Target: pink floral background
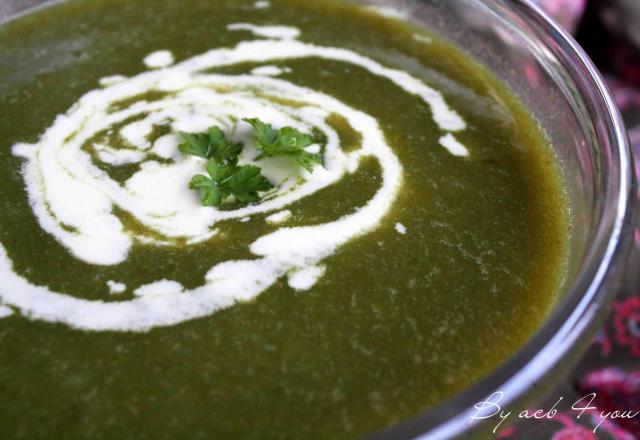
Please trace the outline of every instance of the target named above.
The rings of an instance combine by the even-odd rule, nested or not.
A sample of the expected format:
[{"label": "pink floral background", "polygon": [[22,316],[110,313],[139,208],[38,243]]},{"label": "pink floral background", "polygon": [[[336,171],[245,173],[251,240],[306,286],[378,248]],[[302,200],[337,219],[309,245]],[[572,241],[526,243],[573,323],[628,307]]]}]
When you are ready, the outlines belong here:
[{"label": "pink floral background", "polygon": [[[627,282],[613,305],[606,325],[601,329],[590,350],[564,385],[557,389],[541,407],[549,410],[560,397],[564,398],[558,412],[553,418],[542,420],[526,420],[503,430],[497,437],[503,439],[597,440],[601,439],[640,440],[640,228],[636,232],[636,254],[632,257],[627,273]],[[535,1],[574,35],[603,73],[625,118],[637,160],[636,168],[640,175],[640,0],[537,0]],[[592,393],[597,394],[592,403],[598,409],[589,411],[578,419],[576,411],[571,410],[571,405],[582,397]],[[608,418],[602,422],[601,412],[622,415],[626,410],[628,417]]]}]

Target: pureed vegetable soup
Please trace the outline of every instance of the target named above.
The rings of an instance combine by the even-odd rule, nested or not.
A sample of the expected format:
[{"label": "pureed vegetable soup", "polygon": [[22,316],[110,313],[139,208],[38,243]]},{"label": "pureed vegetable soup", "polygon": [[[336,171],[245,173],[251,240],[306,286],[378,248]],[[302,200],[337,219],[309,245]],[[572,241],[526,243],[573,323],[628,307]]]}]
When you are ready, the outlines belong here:
[{"label": "pureed vegetable soup", "polygon": [[568,207],[555,157],[536,124],[518,101],[493,77],[451,45],[379,12],[333,1],[87,0],[65,2],[22,17],[0,27],[0,234],[0,439],[72,439],[355,438],[416,414],[464,389],[514,353],[537,329],[553,305],[563,281],[569,231]]}]

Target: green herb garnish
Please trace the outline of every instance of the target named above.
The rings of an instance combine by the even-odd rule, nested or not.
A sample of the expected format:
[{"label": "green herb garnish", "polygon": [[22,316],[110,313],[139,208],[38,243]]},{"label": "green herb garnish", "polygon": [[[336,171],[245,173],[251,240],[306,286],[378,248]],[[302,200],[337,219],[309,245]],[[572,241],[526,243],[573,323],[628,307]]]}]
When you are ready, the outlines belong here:
[{"label": "green herb garnish", "polygon": [[[202,205],[219,207],[226,198],[233,196],[238,202],[246,204],[257,202],[260,198],[259,192],[269,191],[273,186],[263,175],[260,167],[253,165],[238,165],[238,158],[243,148],[241,144],[230,143],[226,138],[224,133],[219,127],[211,126],[206,133],[194,133],[180,132],[183,141],[178,148],[182,153],[207,159],[206,170],[208,175],[199,174],[193,177],[189,184],[190,189],[202,191]],[[244,119],[254,127],[256,147],[262,153],[256,160],[266,157],[282,156],[291,158],[309,172],[313,170],[314,164],[322,162],[322,155],[305,152],[304,148],[318,142],[315,138],[290,127],[285,127],[277,131],[269,124],[264,123],[258,119]]]},{"label": "green herb garnish", "polygon": [[322,155],[307,152],[303,149],[318,142],[315,138],[308,134],[303,133],[292,127],[284,127],[279,130],[274,129],[271,125],[263,122],[255,118],[252,119],[248,118],[243,120],[253,126],[255,135],[256,148],[263,153],[258,158],[258,160],[264,157],[274,157],[279,156],[291,158],[309,172],[312,172],[314,165],[322,163]]},{"label": "green herb garnish", "polygon": [[258,192],[267,191],[272,188],[271,183],[262,175],[259,167],[252,165],[239,166],[235,163],[220,164],[216,159],[209,159],[206,166],[208,176],[202,175],[197,175],[192,178],[189,185],[191,189],[199,189],[202,193],[202,204],[205,206],[212,206],[219,207],[224,199],[229,196],[234,196],[240,203],[254,203],[260,199]]},{"label": "green herb garnish", "polygon": [[178,147],[183,154],[198,156],[207,159],[214,159],[221,163],[229,163],[236,160],[242,149],[242,144],[233,144],[228,142],[223,131],[215,125],[209,128],[207,133],[193,133],[179,132],[184,142]]}]

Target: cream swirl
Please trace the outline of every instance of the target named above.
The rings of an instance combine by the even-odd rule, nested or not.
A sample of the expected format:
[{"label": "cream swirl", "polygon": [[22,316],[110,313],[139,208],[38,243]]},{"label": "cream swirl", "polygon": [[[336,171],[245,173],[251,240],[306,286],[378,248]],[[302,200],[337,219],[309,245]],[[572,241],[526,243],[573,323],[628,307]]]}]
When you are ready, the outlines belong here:
[{"label": "cream swirl", "polygon": [[[357,65],[422,98],[431,107],[434,120],[454,144],[453,132],[466,128],[463,119],[445,103],[441,94],[405,72],[389,68],[349,50],[314,45],[298,41],[299,29],[282,26],[263,27],[236,23],[229,30],[249,31],[265,39],[245,41],[233,48],[216,49],[171,66],[172,54],[160,50],[145,59],[155,69],[130,78],[109,77],[100,82],[105,86],[85,94],[66,114],[60,115],[35,144],[16,144],[12,152],[25,158],[23,172],[30,203],[41,227],[68,249],[75,258],[97,265],[113,265],[125,262],[133,243],[187,246],[210,239],[216,232],[216,224],[263,214],[278,219],[287,206],[339,181],[346,174],[356,171],[363,157],[375,157],[382,167],[382,182],[374,197],[356,211],[329,223],[302,227],[282,227],[247,244],[257,259],[228,261],[216,264],[206,275],[202,286],[187,291],[177,281],[165,280],[134,288],[135,298],[110,302],[82,299],[33,284],[13,271],[10,258],[0,246],[0,301],[32,318],[61,323],[84,330],[144,331],[157,326],[165,326],[208,315],[258,295],[281,277],[288,276],[291,288],[308,290],[324,272],[322,261],[350,240],[374,230],[391,208],[402,183],[402,167],[374,118],[328,95],[273,76],[284,72],[265,63],[289,59],[319,57]],[[240,163],[250,163],[258,154],[250,145],[250,128],[239,120],[255,116],[278,127],[289,125],[305,131],[318,130],[325,136],[324,167],[317,167],[312,174],[291,168],[285,160],[271,159],[260,161],[265,174],[276,186],[257,204],[226,211],[200,206],[198,196],[186,187],[190,177],[202,169],[202,159],[185,158],[178,152],[176,135],[150,136],[160,126],[169,132],[206,130],[211,124],[221,126],[233,140],[245,144]],[[359,148],[345,153],[341,148],[339,136],[325,120],[332,114],[340,115],[362,136]],[[267,68],[240,75],[212,74],[213,69],[245,62],[264,63]],[[137,170],[124,181],[114,180],[99,164],[115,166],[138,164]],[[141,231],[127,229],[117,212],[125,212],[145,228]]]}]

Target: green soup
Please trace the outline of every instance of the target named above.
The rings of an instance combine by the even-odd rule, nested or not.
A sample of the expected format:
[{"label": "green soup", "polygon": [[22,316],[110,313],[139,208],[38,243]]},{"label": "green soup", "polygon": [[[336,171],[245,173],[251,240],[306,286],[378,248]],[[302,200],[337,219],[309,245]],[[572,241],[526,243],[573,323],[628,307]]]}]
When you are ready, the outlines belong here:
[{"label": "green soup", "polygon": [[[537,123],[502,84],[459,50],[433,36],[373,10],[335,1],[157,0],[80,0],[64,2],[23,16],[0,27],[0,353],[0,439],[194,439],[243,438],[305,439],[356,438],[420,413],[469,386],[514,353],[542,323],[561,290],[568,253],[569,215],[558,164]],[[216,125],[243,148],[240,163],[260,163],[273,188],[253,204],[228,203],[220,208],[201,206],[198,193],[188,188],[189,179],[203,168],[204,160],[180,154],[178,131],[199,132]],[[257,159],[250,128],[242,119],[253,117],[317,134],[318,144],[308,148],[324,160],[311,174],[284,158]]]}]

